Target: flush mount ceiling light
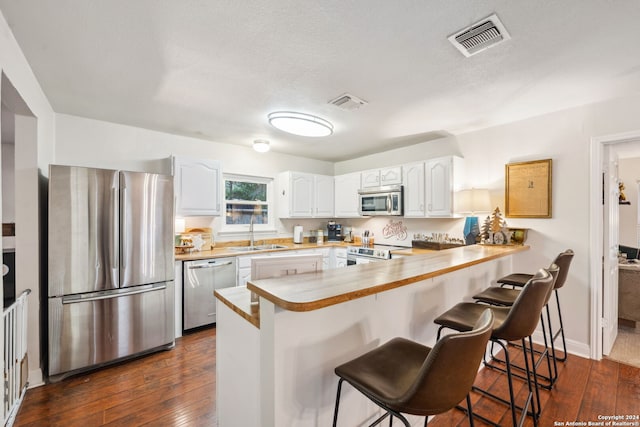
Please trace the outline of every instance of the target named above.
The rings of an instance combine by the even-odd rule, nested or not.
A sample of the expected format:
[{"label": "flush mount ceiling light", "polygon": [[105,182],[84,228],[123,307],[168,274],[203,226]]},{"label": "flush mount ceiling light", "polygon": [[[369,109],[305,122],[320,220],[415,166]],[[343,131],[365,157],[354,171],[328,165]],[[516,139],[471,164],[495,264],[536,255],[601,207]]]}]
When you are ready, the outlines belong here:
[{"label": "flush mount ceiling light", "polygon": [[254,140],[253,145],[253,149],[258,152],[263,153],[268,152],[270,149],[270,144],[268,140],[258,139],[259,140]]},{"label": "flush mount ceiling light", "polygon": [[297,135],[311,137],[319,137],[328,136],[333,133],[333,125],[326,120],[312,115],[294,112],[283,111],[281,112],[273,112],[268,115],[268,119],[271,125],[280,130]]}]

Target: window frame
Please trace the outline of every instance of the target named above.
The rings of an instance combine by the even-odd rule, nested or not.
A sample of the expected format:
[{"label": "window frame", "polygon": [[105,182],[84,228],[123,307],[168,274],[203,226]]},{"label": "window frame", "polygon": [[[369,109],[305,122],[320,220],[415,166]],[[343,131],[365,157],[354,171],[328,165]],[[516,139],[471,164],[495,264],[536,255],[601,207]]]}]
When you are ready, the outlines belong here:
[{"label": "window frame", "polygon": [[222,216],[221,233],[247,233],[249,230],[249,224],[226,224],[227,203],[236,201],[226,199],[226,181],[233,181],[247,182],[261,184],[266,184],[267,223],[263,224],[254,224],[254,231],[275,231],[275,205],[274,178],[232,173],[224,173],[222,181],[223,203]]}]

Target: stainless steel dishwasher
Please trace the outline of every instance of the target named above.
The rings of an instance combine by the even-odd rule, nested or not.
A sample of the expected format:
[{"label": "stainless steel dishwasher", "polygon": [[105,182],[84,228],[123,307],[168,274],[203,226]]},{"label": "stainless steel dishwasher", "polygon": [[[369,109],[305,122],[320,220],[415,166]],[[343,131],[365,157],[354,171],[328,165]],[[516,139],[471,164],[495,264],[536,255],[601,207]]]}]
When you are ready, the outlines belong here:
[{"label": "stainless steel dishwasher", "polygon": [[183,314],[183,330],[186,330],[215,323],[216,319],[214,290],[235,286],[236,276],[236,257],[210,259],[184,262],[183,297],[184,301]]}]

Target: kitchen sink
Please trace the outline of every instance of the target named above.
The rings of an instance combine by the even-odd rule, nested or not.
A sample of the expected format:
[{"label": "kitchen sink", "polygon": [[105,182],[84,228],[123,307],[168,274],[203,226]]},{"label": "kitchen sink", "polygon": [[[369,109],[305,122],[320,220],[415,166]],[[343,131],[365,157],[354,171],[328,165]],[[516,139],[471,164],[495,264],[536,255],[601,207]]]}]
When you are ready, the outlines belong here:
[{"label": "kitchen sink", "polygon": [[244,246],[235,247],[231,247],[225,248],[230,251],[237,252],[247,252],[265,250],[283,249],[287,249],[288,246],[273,244],[268,244],[266,245]]}]

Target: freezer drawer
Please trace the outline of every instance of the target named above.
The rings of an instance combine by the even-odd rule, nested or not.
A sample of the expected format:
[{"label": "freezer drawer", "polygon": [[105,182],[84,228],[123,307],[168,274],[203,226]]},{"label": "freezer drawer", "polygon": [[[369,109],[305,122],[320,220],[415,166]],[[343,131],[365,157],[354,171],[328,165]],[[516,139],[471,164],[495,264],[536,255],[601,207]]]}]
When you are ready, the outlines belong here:
[{"label": "freezer drawer", "polygon": [[236,280],[236,257],[184,262],[183,271],[184,278],[183,282],[184,290],[183,296],[184,300],[183,315],[183,330],[190,329],[215,323],[216,319],[214,290],[227,287],[234,287]]},{"label": "freezer drawer", "polygon": [[156,284],[119,290],[61,297],[49,298],[49,341],[48,345],[49,357],[49,375],[53,376],[102,364],[164,346],[174,346],[174,282],[164,282]]}]

